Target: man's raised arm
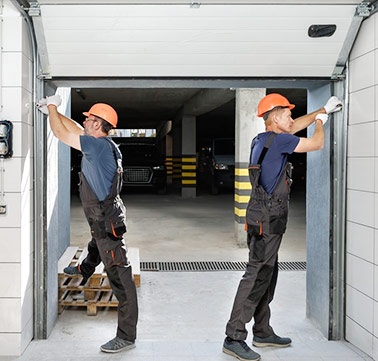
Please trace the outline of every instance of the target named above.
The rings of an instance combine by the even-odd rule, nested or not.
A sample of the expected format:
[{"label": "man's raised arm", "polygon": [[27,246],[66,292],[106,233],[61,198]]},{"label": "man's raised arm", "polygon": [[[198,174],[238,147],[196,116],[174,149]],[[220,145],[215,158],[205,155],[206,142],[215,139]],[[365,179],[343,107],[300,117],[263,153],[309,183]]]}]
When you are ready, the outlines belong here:
[{"label": "man's raised arm", "polygon": [[338,111],[342,109],[342,103],[336,96],[332,96],[327,102],[325,106],[313,112],[306,115],[300,117],[294,120],[294,124],[291,131],[291,134],[294,134],[301,130],[305,129],[306,128],[315,121],[315,116],[318,114],[329,114]]}]

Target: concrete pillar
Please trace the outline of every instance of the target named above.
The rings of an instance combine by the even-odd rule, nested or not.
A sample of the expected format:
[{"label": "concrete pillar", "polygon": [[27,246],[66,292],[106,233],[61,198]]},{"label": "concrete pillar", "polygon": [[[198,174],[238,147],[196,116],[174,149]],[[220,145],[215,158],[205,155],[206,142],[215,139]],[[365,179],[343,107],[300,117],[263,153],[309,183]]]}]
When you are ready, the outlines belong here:
[{"label": "concrete pillar", "polygon": [[179,119],[174,119],[172,127],[172,148],[173,152],[172,161],[172,182],[175,188],[181,188],[181,160],[182,144],[181,140],[182,136],[181,121],[181,115]]},{"label": "concrete pillar", "polygon": [[[331,234],[331,201],[330,197],[331,181],[331,164],[330,159],[331,155],[330,120],[325,126],[325,141],[324,148],[320,151],[307,153],[307,186],[306,203],[307,225],[306,232],[307,254],[307,270],[306,274],[307,300],[307,315],[317,326],[320,329],[324,336],[328,338],[329,330],[329,323],[332,316],[330,313],[330,243],[332,238]],[[319,87],[308,88],[308,112],[311,112],[322,107],[324,105],[331,94],[330,84]],[[314,124],[308,128],[308,136],[311,137],[314,131]]]},{"label": "concrete pillar", "polygon": [[192,115],[183,115],[182,122],[182,194],[181,192],[183,198],[196,198],[196,117]]},{"label": "concrete pillar", "polygon": [[173,144],[172,135],[168,134],[166,136],[166,140],[165,144],[166,152],[165,150],[166,158],[165,162],[166,168],[167,180],[167,184],[172,184],[173,164]]},{"label": "concrete pillar", "polygon": [[235,213],[235,237],[236,243],[240,246],[246,246],[245,218],[247,205],[250,197],[251,187],[249,180],[248,171],[251,141],[257,134],[265,131],[264,121],[257,117],[257,107],[260,100],[266,93],[266,89],[236,89],[236,105],[235,128],[235,203],[234,211]]}]

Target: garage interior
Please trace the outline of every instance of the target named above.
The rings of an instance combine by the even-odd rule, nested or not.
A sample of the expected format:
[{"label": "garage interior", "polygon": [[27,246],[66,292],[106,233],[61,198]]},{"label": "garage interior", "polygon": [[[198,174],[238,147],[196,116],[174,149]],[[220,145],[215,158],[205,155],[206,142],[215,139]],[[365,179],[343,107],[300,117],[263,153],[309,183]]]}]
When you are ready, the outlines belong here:
[{"label": "garage interior", "polygon": [[[316,1],[280,0],[266,4],[256,0],[243,0],[237,3],[215,0],[188,3],[182,0],[136,2],[132,0],[115,0],[111,3],[98,0],[26,1],[4,0],[6,15],[21,20],[17,24],[22,45],[18,51],[9,46],[13,37],[7,38],[5,55],[10,55],[5,63],[5,87],[13,87],[8,71],[13,59],[22,59],[19,67],[33,85],[21,83],[18,101],[24,106],[25,88],[30,102],[62,90],[66,114],[79,121],[83,119],[81,112],[97,101],[107,102],[120,111],[125,127],[152,128],[167,132],[167,121],[175,123],[189,106],[191,120],[195,119],[195,155],[209,135],[234,135],[238,156],[244,148],[239,146],[245,134],[256,134],[259,123],[252,119],[253,127],[243,133],[239,125],[245,125],[237,115],[244,102],[253,107],[263,92],[280,91],[296,104],[302,114],[322,107],[331,94],[348,99],[348,56],[360,24],[369,14],[365,5],[355,0]],[[345,157],[346,127],[349,115],[345,112],[336,115],[333,123],[329,122],[325,149],[295,161],[308,169],[297,176],[306,184],[292,197],[291,220],[302,226],[296,229],[302,246],[284,244],[281,260],[304,260],[307,254],[307,272],[292,274],[281,272],[282,281],[274,308],[278,330],[288,331],[298,342],[297,347],[288,353],[263,353],[265,360],[290,359],[297,351],[302,360],[317,358],[334,361],[335,357],[359,359],[365,357],[345,343],[327,343],[326,340],[343,340],[345,330],[344,265]],[[69,216],[71,155],[68,148],[56,142],[41,114],[34,110],[22,113],[34,130],[34,159],[33,190],[35,198],[32,243],[33,270],[22,260],[23,273],[31,272],[33,294],[27,301],[28,330],[11,331],[22,339],[23,344],[11,352],[22,352],[32,339],[50,339],[32,342],[24,358],[36,359],[47,349],[54,349],[58,360],[73,358],[66,342],[75,346],[78,355],[94,359],[102,357],[93,350],[100,340],[112,332],[114,314],[110,309],[88,321],[84,312],[64,313],[57,318],[57,293],[56,265],[60,255],[70,243]],[[224,326],[240,273],[197,273],[185,280],[185,274],[147,272],[143,281],[147,286],[141,295],[140,347],[130,360],[188,360],[207,359],[216,352],[215,360],[223,360],[218,349]],[[241,236],[242,221],[237,223],[233,190],[215,196],[199,183],[196,198],[183,196],[183,190],[173,183],[163,195],[141,190],[123,193],[130,213],[129,238],[131,245],[140,247],[142,260],[192,260],[192,250],[205,259],[218,255],[224,259],[239,260],[247,253],[232,240]],[[175,233],[186,233],[187,239],[199,239],[184,250],[167,236],[163,245],[156,242],[156,227],[146,228],[145,217],[155,221],[159,211],[166,220],[178,219],[182,222],[174,225]],[[82,238],[85,245],[88,240],[80,218],[77,196],[72,194],[71,231]],[[325,18],[338,29],[333,36],[311,38],[308,32],[310,25],[324,24]],[[219,248],[218,239],[206,240],[209,229],[211,234],[221,231],[228,243]],[[30,43],[28,25],[34,25],[35,37]],[[172,339],[178,341],[173,354],[169,353]],[[82,327],[92,331],[83,337]],[[296,238],[289,230],[285,238]],[[296,232],[292,222],[288,228]],[[298,321],[293,323],[289,313]]]},{"label": "garage interior", "polygon": [[[233,209],[234,187],[222,188],[219,195],[211,195],[211,188],[197,179],[196,199],[186,199],[181,197],[181,179],[176,179],[173,183],[169,182],[166,196],[156,194],[156,190],[146,187],[124,187],[122,195],[127,208],[128,228],[126,239],[129,246],[139,248],[141,262],[172,261],[241,261],[245,259],[245,249],[236,246],[234,239],[233,224],[234,218]],[[104,102],[113,105],[119,115],[119,129],[158,129],[155,141],[160,144],[159,149],[165,150],[166,137],[160,135],[159,130],[165,130],[165,123],[171,120],[179,122],[179,115],[186,103],[193,103],[193,99],[201,99],[196,104],[197,119],[196,126],[196,155],[214,138],[235,138],[235,92],[228,89],[203,89],[191,88],[183,89],[75,89],[71,90],[72,119],[85,119],[81,112],[97,102]],[[306,179],[306,154],[294,154],[289,158],[293,164],[292,211],[294,220],[300,215],[305,215]],[[77,194],[77,177],[72,170],[71,175],[72,188],[70,246],[86,247],[89,233]],[[297,261],[306,261],[305,217],[299,222],[293,221],[293,227],[289,227],[287,238],[288,242],[283,245],[282,258],[285,262]],[[289,98],[297,107],[293,110],[293,118],[305,114],[307,109],[307,89],[267,89],[267,93],[279,92]],[[76,164],[78,152],[71,148],[71,162]],[[207,102],[204,93],[212,100]],[[123,153],[124,163],[128,155]],[[298,136],[307,136],[305,131]],[[173,136],[172,143],[176,142]]]},{"label": "garage interior", "polygon": [[[127,191],[123,194],[128,211],[129,232],[127,236],[127,246],[140,248],[141,261],[241,261],[245,255],[245,251],[234,243],[233,222],[233,193],[223,192],[218,196],[211,195],[200,188],[195,199],[182,197],[179,190],[172,184],[167,195],[160,195],[149,192],[144,193],[139,190],[133,193]],[[306,222],[304,217],[306,213],[306,176],[303,171],[297,178],[304,182],[296,182],[301,186],[293,189],[291,213],[286,238],[292,240],[283,244],[281,251],[281,261],[306,261]],[[163,111],[157,122],[153,123],[146,107],[146,93],[154,100],[160,98],[159,89],[142,89],[134,88],[124,92],[134,93],[129,100],[123,96],[121,109],[126,108],[126,114],[130,108],[136,109],[135,114],[141,113],[149,122],[143,123],[129,115],[131,125],[140,128],[142,124],[147,128],[157,127],[168,118],[174,118],[178,111],[184,107],[180,102],[175,103],[175,108],[170,110],[161,99],[157,102]],[[227,128],[223,123],[223,128],[227,130],[227,136],[235,127],[235,100],[231,99],[217,106],[202,103],[206,111],[203,115],[199,110],[196,122],[196,146],[202,135],[206,138],[213,127],[217,129],[218,119],[228,123]],[[326,86],[324,95],[319,100],[316,93],[319,88],[315,83],[301,82],[298,88],[271,87],[266,92],[281,92],[297,105],[294,117],[322,106],[328,93],[327,82],[319,83],[321,88]],[[98,94],[105,94],[109,97],[100,99],[115,106],[111,93],[122,94],[124,90],[114,89],[98,88],[93,91],[73,86],[71,91],[72,99],[72,118],[77,114],[82,120],[81,109],[89,108],[92,103],[100,100]],[[73,203],[71,222],[71,246],[78,233],[81,240],[76,244],[84,247],[88,241],[87,234],[88,227],[83,217],[77,198],[72,197]],[[233,86],[221,89],[195,88],[195,94],[189,88],[189,101],[198,94],[216,94],[234,91]],[[304,303],[297,304],[298,309],[306,310],[306,298],[303,294],[297,298]],[[81,89],[86,94],[96,94],[88,101],[89,95],[84,100],[75,89]],[[306,168],[306,157],[293,160],[302,164],[302,170]],[[162,92],[164,100],[172,90],[166,89]],[[185,94],[186,88],[179,88],[179,95]],[[151,106],[153,113],[161,114],[156,107]],[[142,99],[142,109],[138,109],[138,99]],[[155,215],[160,211],[164,222]],[[177,234],[184,236],[179,240]],[[69,82],[65,81],[63,85],[67,86]],[[242,242],[246,242],[244,233]],[[176,236],[172,237],[171,229]],[[307,287],[311,287],[311,281]],[[153,234],[153,239],[149,238]]]},{"label": "garage interior", "polygon": [[[223,356],[219,354],[219,338],[223,337],[224,325],[228,315],[224,310],[230,307],[238,281],[242,272],[142,272],[141,287],[138,291],[141,313],[141,318],[138,329],[140,340],[135,353],[124,356],[125,360],[130,358],[183,360],[208,359],[212,353],[215,360],[223,360]],[[245,261],[247,250],[236,245],[234,239],[233,189],[224,190],[217,195],[210,194],[210,189],[198,186],[196,198],[182,198],[178,183],[170,185],[166,195],[160,195],[150,189],[125,187],[122,196],[128,211],[128,232],[125,236],[127,247],[139,247],[141,262],[160,261],[164,262],[219,261]],[[173,119],[183,104],[168,101],[167,93],[172,95],[172,90],[152,89],[131,89],[127,98],[126,91],[98,89],[84,93],[95,94],[85,105],[72,89],[72,116],[83,117],[80,112],[99,100],[113,104],[113,93],[123,94],[121,108],[127,110],[133,107],[129,115],[121,118],[130,119],[130,123],[120,123],[120,127],[131,128],[158,128],[161,121]],[[296,349],[303,353],[303,360],[307,359],[308,338],[318,343],[322,338],[304,316],[306,311],[305,271],[281,272],[277,295],[282,301],[273,305],[274,325],[279,331],[301,340]],[[281,262],[306,261],[306,192],[306,155],[293,161],[305,163],[298,166],[300,170],[293,187],[288,231],[284,238],[279,257]],[[107,309],[89,318],[84,311],[67,309],[61,314],[49,340],[59,348],[60,340],[72,342],[80,350],[95,354],[78,344],[75,336],[83,327],[94,328],[103,337],[111,335],[109,327],[116,316],[114,309]],[[206,113],[198,115],[196,144],[199,152],[203,140],[213,137],[229,137],[235,133],[235,99]],[[85,247],[88,240],[88,227],[76,194],[71,197],[71,245]],[[266,91],[284,93],[296,106],[294,118],[307,111],[307,89],[281,89],[273,88]],[[279,358],[279,352],[263,351],[263,357]],[[192,89],[178,89],[177,97],[188,92],[193,97]],[[168,346],[171,339],[175,340],[174,349]],[[352,350],[345,348],[342,352],[354,354]],[[94,345],[97,337],[87,340]],[[194,94],[203,91],[195,88]],[[279,312],[284,307],[288,312]],[[296,301],[289,301],[293,296]]]}]

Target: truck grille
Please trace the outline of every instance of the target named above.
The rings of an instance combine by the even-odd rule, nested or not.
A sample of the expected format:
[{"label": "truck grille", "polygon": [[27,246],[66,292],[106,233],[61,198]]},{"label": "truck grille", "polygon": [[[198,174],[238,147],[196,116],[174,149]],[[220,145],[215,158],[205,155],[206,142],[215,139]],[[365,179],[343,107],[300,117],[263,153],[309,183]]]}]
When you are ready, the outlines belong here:
[{"label": "truck grille", "polygon": [[124,168],[124,174],[123,178],[125,183],[149,183],[151,179],[152,175],[152,172],[150,168]]}]

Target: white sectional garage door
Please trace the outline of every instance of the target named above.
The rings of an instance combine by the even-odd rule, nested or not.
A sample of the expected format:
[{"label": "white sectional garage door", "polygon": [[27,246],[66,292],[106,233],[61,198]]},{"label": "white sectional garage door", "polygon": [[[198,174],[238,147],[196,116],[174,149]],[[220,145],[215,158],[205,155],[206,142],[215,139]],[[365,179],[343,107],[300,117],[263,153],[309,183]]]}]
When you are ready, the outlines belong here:
[{"label": "white sectional garage door", "polygon": [[[52,77],[246,77],[330,77],[333,71],[359,1],[318,1],[312,5],[310,1],[277,1],[271,4],[267,2],[242,1],[237,4],[203,1],[198,5],[187,2],[137,4],[126,1],[98,2],[94,1],[55,1],[41,0],[40,4],[50,70]],[[309,38],[308,29],[311,24],[334,24],[338,27],[333,37]]]}]

